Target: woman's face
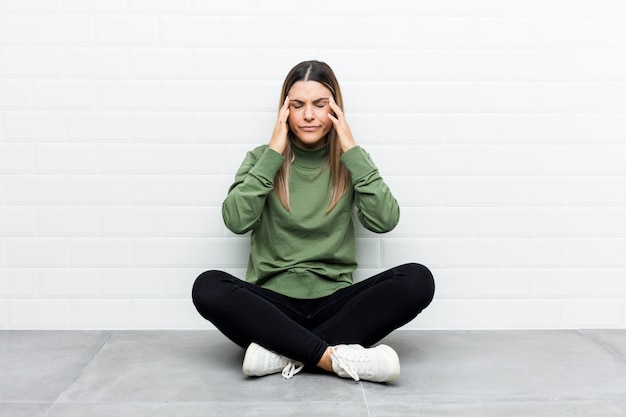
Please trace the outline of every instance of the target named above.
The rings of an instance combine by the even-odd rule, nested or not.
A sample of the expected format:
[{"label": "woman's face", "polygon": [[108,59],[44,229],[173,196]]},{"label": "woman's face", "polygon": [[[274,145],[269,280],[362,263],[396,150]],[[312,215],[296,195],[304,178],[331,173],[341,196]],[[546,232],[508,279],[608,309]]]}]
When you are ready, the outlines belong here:
[{"label": "woman's face", "polygon": [[294,133],[296,143],[302,147],[312,149],[318,148],[325,144],[326,136],[333,126],[332,122],[327,113],[332,113],[329,104],[329,99],[332,95],[331,91],[322,84],[316,81],[298,81],[288,90],[289,106],[289,111],[288,122],[290,130]]}]

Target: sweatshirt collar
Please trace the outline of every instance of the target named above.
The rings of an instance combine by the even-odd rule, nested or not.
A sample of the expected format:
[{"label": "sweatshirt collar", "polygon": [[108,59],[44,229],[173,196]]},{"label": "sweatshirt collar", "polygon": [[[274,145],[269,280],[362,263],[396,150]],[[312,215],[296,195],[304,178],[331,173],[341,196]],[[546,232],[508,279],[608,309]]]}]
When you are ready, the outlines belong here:
[{"label": "sweatshirt collar", "polygon": [[295,157],[294,165],[310,168],[319,168],[328,162],[328,144],[326,143],[321,147],[313,150],[304,148],[299,146],[293,141],[291,143],[293,152]]}]

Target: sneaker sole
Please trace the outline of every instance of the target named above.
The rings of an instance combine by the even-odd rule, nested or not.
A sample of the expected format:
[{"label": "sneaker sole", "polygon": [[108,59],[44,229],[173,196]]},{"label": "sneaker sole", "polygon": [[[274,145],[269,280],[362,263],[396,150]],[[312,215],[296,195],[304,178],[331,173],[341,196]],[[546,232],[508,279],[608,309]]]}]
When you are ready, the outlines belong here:
[{"label": "sneaker sole", "polygon": [[261,346],[253,342],[252,342],[246,350],[244,357],[242,368],[244,375],[249,376],[259,376],[251,371],[252,367],[251,367],[254,356],[256,352]]},{"label": "sneaker sole", "polygon": [[376,382],[391,382],[395,380],[399,377],[400,373],[400,364],[399,357],[394,349],[387,345],[382,344],[374,347],[379,350],[384,351],[388,363],[392,369],[397,369],[397,371],[391,375],[384,379]]}]

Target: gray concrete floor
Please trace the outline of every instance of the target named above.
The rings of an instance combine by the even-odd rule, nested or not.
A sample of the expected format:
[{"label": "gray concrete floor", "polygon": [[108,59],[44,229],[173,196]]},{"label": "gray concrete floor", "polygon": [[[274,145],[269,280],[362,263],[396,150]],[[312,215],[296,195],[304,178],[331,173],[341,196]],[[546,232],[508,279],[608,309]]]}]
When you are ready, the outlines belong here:
[{"label": "gray concrete floor", "polygon": [[323,374],[300,373],[288,381],[276,375],[259,378],[247,378],[240,372],[243,351],[215,331],[0,331],[0,416],[13,417],[121,417],[168,416],[185,417],[208,416],[491,416],[626,416],[626,330],[492,331],[405,331],[399,330],[384,341],[396,348],[401,358],[402,374],[398,380],[389,384],[358,382]]}]

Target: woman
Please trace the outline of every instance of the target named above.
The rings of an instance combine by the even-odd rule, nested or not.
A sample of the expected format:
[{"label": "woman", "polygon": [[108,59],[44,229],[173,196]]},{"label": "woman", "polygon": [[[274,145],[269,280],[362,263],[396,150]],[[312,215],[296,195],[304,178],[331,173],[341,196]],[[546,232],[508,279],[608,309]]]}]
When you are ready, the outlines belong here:
[{"label": "woman", "polygon": [[401,371],[398,356],[391,347],[384,345],[373,346],[389,333],[412,320],[431,302],[434,292],[434,281],[429,270],[420,264],[408,264],[396,267],[353,285],[352,274],[357,266],[353,212],[365,228],[378,233],[388,232],[395,227],[399,218],[399,206],[369,156],[356,144],[344,115],[341,92],[335,75],[327,64],[317,61],[307,61],[294,66],[283,83],[278,116],[269,144],[257,147],[246,155],[223,204],[223,216],[226,226],[236,234],[251,232],[251,250],[245,282],[222,271],[207,271],[198,277],[191,293],[198,312],[234,342],[246,350],[243,363],[244,375],[261,376],[280,372],[289,379],[304,367],[317,367],[342,377],[380,382],[395,380]]}]

